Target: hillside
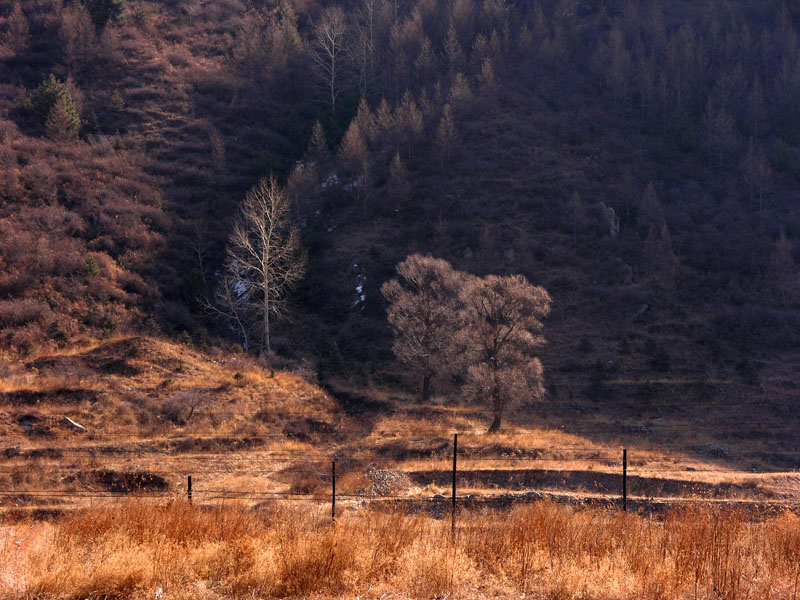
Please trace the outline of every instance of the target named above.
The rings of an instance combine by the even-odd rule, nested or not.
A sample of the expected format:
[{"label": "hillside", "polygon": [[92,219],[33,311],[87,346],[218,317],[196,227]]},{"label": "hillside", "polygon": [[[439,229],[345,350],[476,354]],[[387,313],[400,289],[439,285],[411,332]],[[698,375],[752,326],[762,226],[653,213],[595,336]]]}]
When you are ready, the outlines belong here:
[{"label": "hillside", "polygon": [[[268,385],[263,370],[232,382],[237,368],[210,362],[191,346],[239,357],[235,330],[203,309],[218,281],[237,205],[259,177],[275,174],[291,198],[293,219],[309,257],[307,275],[293,295],[291,317],[277,324],[275,353],[260,361],[302,370],[322,387],[282,411],[315,420],[317,392],[326,423],[340,423],[328,401],[377,423],[413,412],[418,382],[394,359],[380,286],[410,252],[432,254],[471,274],[518,273],[548,290],[553,300],[542,357],[546,395],[532,407],[521,401],[509,425],[565,429],[600,444],[645,438],[651,446],[675,444],[695,460],[705,460],[698,448],[718,445],[741,469],[785,471],[796,467],[793,421],[798,351],[797,187],[798,159],[797,8],[740,0],[726,7],[691,3],[569,2],[341,3],[342,12],[315,2],[256,3],[187,1],[133,3],[101,16],[82,4],[0,2],[3,35],[0,98],[3,203],[0,207],[0,345],[11,375],[2,384],[13,413],[4,423],[11,438],[24,440],[28,428],[47,434],[67,415],[94,431],[101,422],[109,435],[157,437],[175,427],[188,436],[274,435],[292,423],[258,419],[257,385]],[[484,407],[466,403],[453,380],[435,381],[435,409],[476,415],[456,426],[479,430],[487,425]],[[320,68],[320,30],[337,22],[346,41],[345,68],[332,84]],[[32,416],[20,426],[21,408],[39,400],[76,409]],[[49,89],[71,107],[43,115]],[[86,385],[63,381],[72,368],[88,370]],[[198,396],[221,412],[207,411],[191,412]],[[152,349],[164,364],[136,365]],[[318,121],[325,141],[309,144]],[[157,336],[189,344],[174,347]]]},{"label": "hillside", "polygon": [[[648,513],[703,500],[723,501],[754,509],[797,505],[799,486],[793,466],[798,459],[793,429],[779,419],[759,418],[745,427],[730,418],[730,410],[707,403],[695,413],[677,405],[650,407],[664,414],[641,426],[607,419],[594,401],[576,399],[570,406],[530,405],[512,412],[503,433],[486,434],[484,409],[403,402],[374,389],[368,401],[341,387],[333,397],[302,377],[309,371],[275,371],[241,354],[207,353],[156,338],[120,337],[100,344],[35,357],[27,363],[8,368],[0,388],[0,506],[5,517],[56,514],[83,506],[119,502],[123,495],[177,498],[187,493],[187,476],[193,476],[195,502],[210,506],[231,498],[266,509],[271,501],[326,504],[329,500],[331,461],[336,461],[338,503],[355,510],[385,501],[438,510],[432,498],[448,492],[451,483],[452,431],[459,431],[459,494],[471,507],[503,507],[515,502],[546,498],[562,503],[616,505],[620,491],[620,445],[629,449],[629,506]],[[692,423],[704,420],[715,433],[693,430]],[[615,404],[618,413],[632,417],[636,407]]]},{"label": "hillside", "polygon": [[797,598],[798,582],[800,283],[800,5],[782,0],[535,0],[0,0],[0,598],[71,600],[86,598],[509,598],[617,600]]}]

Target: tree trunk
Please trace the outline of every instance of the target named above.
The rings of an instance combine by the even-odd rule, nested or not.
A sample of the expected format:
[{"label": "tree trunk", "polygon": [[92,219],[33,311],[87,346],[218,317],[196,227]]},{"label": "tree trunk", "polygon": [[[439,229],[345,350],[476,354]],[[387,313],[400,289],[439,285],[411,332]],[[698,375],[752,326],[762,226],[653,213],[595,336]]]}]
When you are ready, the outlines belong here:
[{"label": "tree trunk", "polygon": [[244,353],[247,354],[249,353],[249,347],[248,340],[247,331],[243,324],[237,318],[242,334],[242,342]]},{"label": "tree trunk", "polygon": [[424,403],[428,401],[430,398],[431,379],[431,375],[427,374],[423,376],[422,395],[421,401]]},{"label": "tree trunk", "polygon": [[270,324],[269,320],[270,302],[269,295],[265,289],[265,294],[263,318],[263,325],[262,351],[265,350],[269,353],[271,351],[270,342]]},{"label": "tree trunk", "polygon": [[502,414],[499,412],[495,412],[493,420],[488,430],[488,433],[494,433],[498,431],[500,427]]},{"label": "tree trunk", "polygon": [[493,385],[492,402],[494,413],[494,417],[492,423],[488,429],[488,433],[493,433],[498,431],[501,424],[502,414],[505,406],[505,402],[501,394],[498,384],[495,379],[495,384]]}]

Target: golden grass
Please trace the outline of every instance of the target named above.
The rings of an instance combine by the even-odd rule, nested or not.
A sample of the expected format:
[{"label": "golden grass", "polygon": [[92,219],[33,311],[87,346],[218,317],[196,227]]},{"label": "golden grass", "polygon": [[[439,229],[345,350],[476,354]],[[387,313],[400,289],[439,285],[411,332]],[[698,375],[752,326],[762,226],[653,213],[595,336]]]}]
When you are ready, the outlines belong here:
[{"label": "golden grass", "polygon": [[71,599],[94,598],[273,598],[296,597],[337,598],[467,598],[510,597],[597,600],[712,598],[730,600],[796,599],[800,568],[800,517],[786,512],[755,522],[739,512],[702,507],[670,513],[661,519],[598,509],[578,510],[545,502],[515,508],[508,513],[467,513],[460,516],[455,542],[450,535],[449,520],[373,510],[346,511],[332,527],[325,507],[274,506],[259,513],[234,505],[201,508],[177,501],[161,504],[130,500],[117,507],[95,507],[51,523],[27,523],[0,528],[0,596],[9,600],[35,598]]},{"label": "golden grass", "polygon": [[[241,354],[208,355],[188,347],[151,337],[120,337],[99,344],[66,350],[38,357],[24,365],[15,365],[7,377],[0,379],[0,404],[0,416],[28,413],[56,423],[66,415],[88,428],[93,440],[112,439],[116,442],[152,437],[181,435],[238,435],[261,436],[280,432],[283,422],[301,416],[329,421],[337,416],[338,409],[334,401],[319,388],[293,373],[274,371]],[[6,427],[0,418],[0,434],[11,443],[26,442],[17,427]],[[71,431],[56,427],[54,433],[69,441]],[[172,404],[172,414],[181,418],[169,420],[163,413]],[[14,400],[24,393],[25,402]]]},{"label": "golden grass", "polygon": [[[336,384],[354,397],[362,396],[394,409],[349,415],[323,390],[293,373],[270,370],[265,364],[240,354],[206,351],[153,337],[127,336],[31,357],[25,364],[12,365],[0,382],[0,491],[0,509],[45,507],[68,509],[85,505],[85,500],[71,492],[108,493],[108,486],[97,480],[97,472],[151,473],[164,478],[171,494],[182,495],[187,475],[193,475],[196,490],[221,490],[240,495],[249,493],[328,492],[330,460],[336,458],[340,492],[371,495],[372,482],[364,473],[370,467],[397,471],[403,476],[391,495],[430,496],[447,490],[449,479],[418,474],[424,472],[450,472],[453,431],[459,431],[459,471],[537,470],[550,478],[549,483],[524,485],[525,473],[516,474],[511,485],[487,473],[474,473],[459,480],[461,493],[494,494],[535,489],[589,497],[617,492],[613,485],[598,489],[595,480],[619,476],[622,443],[629,449],[629,474],[640,479],[631,483],[631,496],[677,498],[695,494],[691,487],[697,482],[701,496],[798,501],[798,480],[793,473],[753,473],[740,462],[711,460],[691,450],[702,443],[717,441],[692,427],[678,440],[662,441],[645,432],[616,439],[590,433],[594,426],[604,426],[601,415],[590,414],[568,423],[524,411],[509,415],[508,431],[486,436],[486,407],[440,401],[420,406],[412,397],[398,398],[393,390],[370,383],[367,390]],[[65,415],[87,427],[89,433],[77,433],[64,424]],[[51,498],[24,494],[34,489],[68,494]],[[729,488],[717,494],[705,490],[709,485]],[[677,492],[671,482],[684,482]],[[551,475],[563,470],[562,481]]]}]

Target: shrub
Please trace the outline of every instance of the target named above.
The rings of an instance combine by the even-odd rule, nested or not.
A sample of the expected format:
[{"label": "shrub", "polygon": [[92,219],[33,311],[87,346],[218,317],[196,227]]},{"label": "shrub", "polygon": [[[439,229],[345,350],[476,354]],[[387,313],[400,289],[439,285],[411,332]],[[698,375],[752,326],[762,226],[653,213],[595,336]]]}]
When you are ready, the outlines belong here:
[{"label": "shrub", "polygon": [[81,121],[73,103],[65,97],[61,96],[56,102],[50,112],[45,123],[45,127],[48,137],[57,141],[72,141],[77,138],[81,125]]},{"label": "shrub", "polygon": [[594,351],[594,347],[590,340],[585,336],[581,338],[581,339],[577,348],[578,352],[582,354],[589,354]]},{"label": "shrub", "polygon": [[48,306],[42,302],[30,299],[16,299],[0,301],[0,327],[10,327],[23,325],[27,323],[39,321],[48,310]]},{"label": "shrub", "polygon": [[120,24],[124,23],[127,6],[125,0],[84,0],[85,5],[90,14],[93,21],[97,27],[103,27],[110,21]]},{"label": "shrub", "polygon": [[745,384],[754,386],[759,384],[759,376],[758,372],[752,363],[748,359],[744,359],[736,365],[735,370],[737,374]]},{"label": "shrub", "polygon": [[77,114],[77,108],[69,88],[64,82],[61,82],[51,73],[47,79],[43,80],[28,100],[29,107],[42,121],[46,120],[59,100],[64,100],[67,108],[73,111]]},{"label": "shrub", "polygon": [[60,346],[62,346],[68,343],[70,339],[70,335],[68,331],[62,327],[62,325],[57,321],[53,321],[48,327],[47,332],[48,336]]},{"label": "shrub", "polygon": [[87,276],[96,276],[100,275],[100,268],[99,264],[97,260],[94,256],[90,255],[85,258],[85,271]]},{"label": "shrub", "polygon": [[162,403],[160,409],[160,415],[168,421],[178,425],[184,425],[191,419],[196,409],[200,403],[200,397],[194,390],[186,390],[177,393],[165,399]]},{"label": "shrub", "polygon": [[660,345],[653,355],[650,362],[652,368],[661,373],[669,372],[671,367],[671,361],[670,356],[666,349]]},{"label": "shrub", "polygon": [[145,30],[149,27],[151,20],[149,12],[146,7],[140,2],[131,13],[134,24],[137,28]]}]

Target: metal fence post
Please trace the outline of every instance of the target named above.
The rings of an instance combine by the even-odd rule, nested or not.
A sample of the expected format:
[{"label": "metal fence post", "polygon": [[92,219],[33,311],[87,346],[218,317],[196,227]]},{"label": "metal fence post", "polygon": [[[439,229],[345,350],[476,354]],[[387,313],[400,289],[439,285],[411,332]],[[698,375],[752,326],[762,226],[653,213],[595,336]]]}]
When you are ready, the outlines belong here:
[{"label": "metal fence post", "polygon": [[188,474],[187,479],[187,495],[188,501],[191,505],[192,501],[193,494],[192,487],[192,476]]},{"label": "metal fence post", "polygon": [[336,492],[336,480],[335,463],[335,459],[332,463],[332,468],[331,472],[332,476],[332,484],[331,507],[331,522],[335,524],[336,512],[335,514]]},{"label": "metal fence post", "polygon": [[623,511],[627,512],[627,449],[623,449],[623,457],[622,464],[623,468],[622,489]]},{"label": "metal fence post", "polygon": [[453,449],[452,485],[452,501],[451,524],[451,533],[455,536],[456,516],[456,487],[457,465],[457,433],[454,434]]}]

